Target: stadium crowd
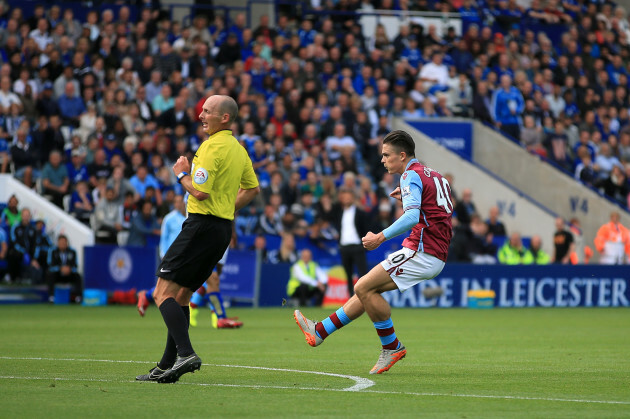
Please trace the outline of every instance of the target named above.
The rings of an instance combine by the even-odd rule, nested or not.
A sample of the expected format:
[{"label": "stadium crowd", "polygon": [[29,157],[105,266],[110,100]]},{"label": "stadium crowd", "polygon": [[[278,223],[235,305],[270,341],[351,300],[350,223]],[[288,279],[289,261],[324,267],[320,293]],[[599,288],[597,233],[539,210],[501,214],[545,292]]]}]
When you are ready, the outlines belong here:
[{"label": "stadium crowd", "polygon": [[[330,220],[339,187],[356,190],[357,205],[369,214],[373,227],[380,230],[403,212],[398,202],[388,196],[398,183],[380,164],[380,143],[393,118],[472,116],[496,127],[529,150],[588,185],[597,188],[627,209],[630,171],[629,57],[630,24],[623,8],[609,2],[535,0],[525,9],[514,0],[390,1],[344,0],[313,8],[336,12],[302,20],[287,7],[273,23],[265,14],[250,28],[245,15],[195,14],[189,22],[172,21],[155,0],[148,7],[120,5],[89,11],[83,21],[76,20],[72,7],[38,5],[29,11],[0,2],[0,172],[8,172],[93,228],[98,242],[117,243],[121,232],[128,232],[129,245],[155,244],[162,218],[171,210],[174,196],[183,193],[170,168],[180,154],[191,157],[204,138],[197,119],[202,101],[211,94],[231,95],[241,108],[232,132],[249,152],[263,190],[259,199],[238,214],[235,224],[238,235],[258,235],[253,246],[263,249],[265,235],[281,235],[281,247],[273,250],[274,260],[296,262],[295,237],[310,238],[314,243],[339,237]],[[477,213],[469,191],[453,192],[457,200],[451,260],[486,263],[586,262],[586,258],[564,254],[539,255],[540,241],[556,239],[533,237],[526,257],[519,233],[501,230],[496,207],[487,214]],[[461,37],[451,28],[442,34],[431,24],[426,30],[413,19],[391,40],[380,23],[371,37],[365,37],[354,10],[424,10],[460,13],[464,30]],[[505,247],[498,249],[492,237],[508,236]],[[15,217],[2,217],[9,236]],[[579,221],[570,224],[579,243]]]}]

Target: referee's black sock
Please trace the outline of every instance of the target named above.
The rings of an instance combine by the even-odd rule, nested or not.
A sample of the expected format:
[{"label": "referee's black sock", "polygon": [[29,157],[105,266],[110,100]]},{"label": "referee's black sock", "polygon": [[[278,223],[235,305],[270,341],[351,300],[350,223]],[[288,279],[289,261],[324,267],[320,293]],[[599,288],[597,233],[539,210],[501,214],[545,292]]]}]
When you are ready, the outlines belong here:
[{"label": "referee's black sock", "polygon": [[[167,339],[166,346],[161,360],[158,365],[159,369],[165,370],[173,366],[175,362],[177,354],[177,347],[170,333],[167,333]],[[189,325],[190,322],[190,311],[189,306],[181,306],[185,316]]]},{"label": "referee's black sock", "polygon": [[167,339],[166,344],[162,358],[158,364],[158,367],[163,370],[171,368],[174,364],[176,360],[177,352],[177,347],[169,331],[167,334]]},{"label": "referee's black sock", "polygon": [[188,321],[184,310],[174,298],[169,298],[162,302],[159,308],[169,332],[177,347],[177,354],[183,357],[188,356],[194,353],[190,340],[188,332]]},{"label": "referee's black sock", "polygon": [[183,311],[187,321],[187,325],[190,326],[190,307],[188,306],[181,306],[181,308]]}]

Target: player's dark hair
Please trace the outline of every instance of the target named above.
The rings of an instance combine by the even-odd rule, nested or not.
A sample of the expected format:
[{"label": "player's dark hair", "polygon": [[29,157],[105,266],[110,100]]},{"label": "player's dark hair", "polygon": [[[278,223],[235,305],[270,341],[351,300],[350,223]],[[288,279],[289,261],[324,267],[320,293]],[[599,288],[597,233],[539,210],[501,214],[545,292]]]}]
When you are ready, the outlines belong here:
[{"label": "player's dark hair", "polygon": [[404,152],[410,157],[415,157],[415,143],[411,136],[407,132],[400,130],[392,131],[385,136],[383,140],[383,144],[389,144],[400,152]]}]

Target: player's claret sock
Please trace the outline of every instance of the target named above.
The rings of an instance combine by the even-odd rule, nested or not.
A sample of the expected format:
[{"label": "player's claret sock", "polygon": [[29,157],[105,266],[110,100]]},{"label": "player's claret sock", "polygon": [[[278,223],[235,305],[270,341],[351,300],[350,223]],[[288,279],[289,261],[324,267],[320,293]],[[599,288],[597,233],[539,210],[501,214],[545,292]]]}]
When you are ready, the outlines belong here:
[{"label": "player's claret sock", "polygon": [[193,295],[191,298],[190,306],[194,309],[204,305],[205,298],[206,292],[205,286],[202,285]]},{"label": "player's claret sock", "polygon": [[395,350],[399,348],[400,343],[396,336],[391,318],[384,321],[374,322],[374,325],[381,341],[383,349]]},{"label": "player's claret sock", "polygon": [[388,320],[377,322],[373,322],[381,341],[382,347],[381,353],[377,362],[370,371],[370,374],[380,374],[387,371],[397,362],[406,356],[406,348],[399,341],[396,336],[391,318],[387,319]]},{"label": "player's claret sock", "polygon": [[338,310],[322,321],[317,323],[315,327],[316,332],[317,336],[323,340],[331,334],[344,326],[348,324],[352,321],[346,314],[342,306]]}]

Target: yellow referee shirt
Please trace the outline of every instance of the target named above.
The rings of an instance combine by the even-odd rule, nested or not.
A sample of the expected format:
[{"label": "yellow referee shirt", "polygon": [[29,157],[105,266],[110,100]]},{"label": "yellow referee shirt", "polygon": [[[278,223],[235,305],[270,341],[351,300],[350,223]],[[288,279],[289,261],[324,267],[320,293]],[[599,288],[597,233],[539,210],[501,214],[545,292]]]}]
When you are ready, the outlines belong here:
[{"label": "yellow referee shirt", "polygon": [[207,199],[200,201],[190,194],[188,200],[187,209],[189,213],[208,214],[225,219],[234,220],[235,202],[239,188],[246,189],[251,189],[258,186],[258,181],[247,152],[239,143],[230,130],[223,130],[214,134],[201,144],[193,159],[191,170],[192,184],[194,188],[209,195]]}]

